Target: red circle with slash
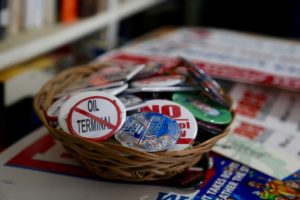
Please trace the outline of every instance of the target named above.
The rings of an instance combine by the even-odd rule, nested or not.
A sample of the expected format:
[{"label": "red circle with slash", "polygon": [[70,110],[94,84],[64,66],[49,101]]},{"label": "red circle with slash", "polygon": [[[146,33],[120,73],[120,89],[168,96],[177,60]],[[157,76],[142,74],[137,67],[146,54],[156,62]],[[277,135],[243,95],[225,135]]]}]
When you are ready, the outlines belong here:
[{"label": "red circle with slash", "polygon": [[[87,139],[91,141],[101,141],[105,140],[114,135],[117,130],[121,127],[122,120],[124,113],[126,113],[124,106],[118,105],[117,101],[104,96],[93,96],[81,100],[72,107],[68,115],[67,121],[70,132],[75,135],[82,138]],[[98,106],[101,104],[101,107]]]},{"label": "red circle with slash", "polygon": [[190,146],[193,142],[196,137],[198,130],[198,128],[196,120],[192,113],[187,109],[183,106],[172,101],[161,99],[153,99],[155,100],[150,100],[145,102],[145,106],[140,109],[140,111],[145,112],[157,112],[165,115],[172,118],[173,119],[179,124],[180,128],[181,128],[182,134],[176,144],[169,149],[167,150],[170,151],[177,151],[182,150]]}]

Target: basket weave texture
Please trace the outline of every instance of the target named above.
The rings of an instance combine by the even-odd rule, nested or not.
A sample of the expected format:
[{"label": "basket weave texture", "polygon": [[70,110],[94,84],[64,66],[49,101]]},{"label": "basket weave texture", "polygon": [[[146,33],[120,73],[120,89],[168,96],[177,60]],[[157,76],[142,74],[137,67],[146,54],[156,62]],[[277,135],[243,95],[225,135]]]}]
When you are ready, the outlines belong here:
[{"label": "basket weave texture", "polygon": [[181,151],[148,153],[139,151],[125,147],[118,143],[109,141],[109,140],[97,143],[84,140],[71,134],[65,132],[58,128],[52,127],[46,119],[45,112],[53,102],[54,96],[68,86],[99,70],[99,68],[110,64],[108,63],[101,63],[96,66],[88,65],[70,68],[60,73],[44,85],[37,94],[34,99],[34,107],[35,111],[42,122],[52,136],[61,142],[66,149],[88,169],[102,178],[111,180],[134,181],[132,182],[143,181],[150,181],[170,178],[175,175],[196,164],[201,158],[205,152],[209,152],[215,143],[220,139],[228,134],[229,130],[228,126],[224,132],[206,141]]}]

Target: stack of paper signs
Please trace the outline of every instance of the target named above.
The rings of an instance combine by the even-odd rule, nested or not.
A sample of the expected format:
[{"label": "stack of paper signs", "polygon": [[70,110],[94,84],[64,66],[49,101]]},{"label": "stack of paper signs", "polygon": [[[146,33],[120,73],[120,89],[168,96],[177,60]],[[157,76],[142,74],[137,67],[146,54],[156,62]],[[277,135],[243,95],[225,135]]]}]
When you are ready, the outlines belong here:
[{"label": "stack of paper signs", "polygon": [[[300,184],[299,176],[300,172],[300,149],[299,145],[300,139],[300,100],[300,94],[295,93],[300,91],[300,45],[296,42],[261,36],[247,34],[224,30],[201,28],[180,28],[157,37],[128,45],[123,48],[105,55],[99,60],[107,60],[118,63],[146,63],[154,60],[162,63],[166,70],[176,62],[176,56],[185,56],[214,77],[227,80],[253,84],[231,83],[228,90],[233,100],[236,117],[232,127],[231,135],[221,140],[212,150],[238,162],[242,163],[275,179],[284,181],[280,184],[286,184],[295,189],[299,194]],[[288,195],[288,192],[279,191],[273,192],[269,191],[269,195],[261,198],[266,199],[284,198],[297,199],[299,195]],[[288,179],[288,184],[283,182]],[[260,179],[261,184],[265,182]],[[269,188],[280,188],[273,186]]]}]

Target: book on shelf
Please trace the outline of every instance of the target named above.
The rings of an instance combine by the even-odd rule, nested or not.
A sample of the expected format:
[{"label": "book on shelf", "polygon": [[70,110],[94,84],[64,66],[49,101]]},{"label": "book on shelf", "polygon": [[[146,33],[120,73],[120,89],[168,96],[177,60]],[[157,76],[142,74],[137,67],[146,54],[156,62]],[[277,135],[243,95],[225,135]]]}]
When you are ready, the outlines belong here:
[{"label": "book on shelf", "polygon": [[55,23],[57,20],[56,12],[57,8],[57,0],[44,0],[44,5],[43,9],[44,15],[44,21],[46,25],[50,25]]},{"label": "book on shelf", "polygon": [[92,16],[96,14],[98,10],[98,2],[100,1],[96,0],[79,0],[78,3],[79,7],[78,5],[78,15],[80,18],[84,18]]},{"label": "book on shelf", "polygon": [[98,0],[97,3],[97,13],[100,13],[104,11],[108,8],[108,1],[106,0]]},{"label": "book on shelf", "polygon": [[76,22],[78,18],[78,0],[61,0],[60,15],[60,21],[64,24],[70,24]]},{"label": "book on shelf", "polygon": [[25,30],[29,30],[33,28],[39,28],[43,26],[44,20],[43,21],[44,15],[44,0],[25,0],[24,9],[24,20],[23,25]]},{"label": "book on shelf", "polygon": [[9,1],[8,2],[8,10],[9,8],[8,15],[8,25],[7,34],[8,36],[12,36],[16,35],[21,32],[22,28],[24,12],[23,8],[24,4],[24,1],[20,0],[11,0]]},{"label": "book on shelf", "polygon": [[7,25],[8,25],[8,0],[0,0],[0,39],[5,37]]}]

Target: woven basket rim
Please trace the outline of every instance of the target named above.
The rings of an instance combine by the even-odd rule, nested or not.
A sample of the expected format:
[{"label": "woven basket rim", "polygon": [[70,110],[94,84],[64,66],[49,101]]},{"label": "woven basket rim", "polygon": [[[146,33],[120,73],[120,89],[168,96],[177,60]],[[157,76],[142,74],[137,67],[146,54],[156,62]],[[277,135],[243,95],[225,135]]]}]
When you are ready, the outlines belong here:
[{"label": "woven basket rim", "polygon": [[[73,139],[82,141],[87,144],[97,145],[100,142],[94,142],[82,139],[71,134],[58,129],[51,126],[45,116],[45,110],[47,110],[47,108],[42,109],[39,105],[39,103],[40,97],[45,90],[50,86],[48,85],[53,85],[58,78],[63,77],[67,74],[79,72],[81,73],[83,72],[88,74],[90,71],[85,68],[89,67],[93,70],[98,68],[98,67],[102,65],[105,66],[110,65],[110,63],[106,62],[97,65],[93,64],[94,65],[82,65],[76,66],[72,68],[67,69],[58,74],[57,76],[51,79],[44,84],[36,95],[35,95],[33,103],[35,112],[41,120],[48,130],[52,130],[50,132],[53,136],[53,132],[59,132],[63,136],[68,137],[72,137]],[[228,124],[226,129],[222,133],[211,138],[201,143],[200,143],[192,148],[187,148],[179,151],[183,151],[187,153],[188,153],[192,152],[194,148],[200,148],[212,142],[214,143],[220,139],[224,137],[229,134],[230,128],[232,122]],[[142,152],[143,155],[144,154],[148,156],[157,155],[172,155],[178,153],[178,151],[162,151],[160,152]],[[130,149],[131,151],[141,153],[141,151],[137,150],[133,148],[122,146],[125,149]],[[103,143],[114,146],[117,143],[112,143],[105,141],[101,143]],[[231,112],[234,119],[234,113],[232,110]],[[117,144],[120,145],[122,144]]]},{"label": "woven basket rim", "polygon": [[[108,152],[115,156],[119,156],[120,152],[137,157],[148,159],[154,162],[168,159],[170,162],[178,160],[182,160],[184,162],[190,159],[195,161],[189,161],[189,163],[195,163],[201,158],[203,153],[209,152],[214,144],[219,140],[229,134],[230,126],[231,123],[227,125],[226,129],[222,133],[211,138],[205,141],[182,150],[178,151],[143,152],[135,149],[123,146],[121,144],[108,141],[96,142],[89,141],[63,131],[50,125],[50,124],[46,118],[46,111],[54,100],[54,95],[65,87],[65,82],[71,82],[79,77],[83,77],[95,71],[104,66],[110,65],[111,64],[106,62],[95,65],[83,65],[64,70],[44,84],[34,98],[33,103],[34,110],[43,124],[54,138],[61,141],[66,148],[74,150],[75,152],[84,151],[88,158],[90,158],[89,151],[93,151],[99,149],[104,152]],[[119,173],[125,176],[127,172],[118,171],[120,168],[116,168],[114,172]],[[128,180],[132,181],[132,179],[122,177],[121,180]],[[127,158],[118,157],[125,162]],[[138,161],[131,161],[137,165],[138,165]],[[153,172],[158,174],[161,172],[153,170]],[[185,166],[182,166],[179,171],[182,171]],[[234,111],[231,112],[234,119]],[[83,162],[89,162],[85,158]],[[196,154],[197,159],[193,159]],[[111,179],[119,179],[118,177]],[[148,179],[152,181],[156,179]],[[99,176],[102,176],[101,172]],[[109,179],[111,177],[105,177]],[[133,181],[139,181],[139,179]],[[147,180],[146,176],[145,180]]]}]

